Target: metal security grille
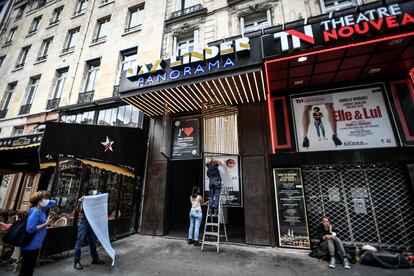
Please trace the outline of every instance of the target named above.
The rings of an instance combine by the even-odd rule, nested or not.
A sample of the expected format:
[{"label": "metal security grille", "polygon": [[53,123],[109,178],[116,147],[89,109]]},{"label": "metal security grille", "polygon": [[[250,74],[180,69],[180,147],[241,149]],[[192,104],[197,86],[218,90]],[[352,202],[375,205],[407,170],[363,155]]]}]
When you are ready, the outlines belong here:
[{"label": "metal security grille", "polygon": [[317,230],[323,216],[327,214],[338,236],[347,244],[367,244],[376,245],[387,248],[414,250],[414,205],[411,185],[401,166],[394,164],[353,164],[351,165],[329,166],[308,166],[302,167],[302,171],[306,197],[308,221],[311,238],[316,238]]}]

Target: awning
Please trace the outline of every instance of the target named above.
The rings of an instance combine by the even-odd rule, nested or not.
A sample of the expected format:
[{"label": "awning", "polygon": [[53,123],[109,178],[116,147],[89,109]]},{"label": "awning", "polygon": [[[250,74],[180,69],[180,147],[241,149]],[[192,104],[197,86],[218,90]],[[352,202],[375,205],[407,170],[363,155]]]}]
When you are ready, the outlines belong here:
[{"label": "awning", "polygon": [[[129,167],[137,171],[137,173],[141,173],[145,165],[147,134],[141,129],[135,128],[104,126],[50,122],[47,123],[43,138],[39,151],[40,158],[44,164],[41,166],[52,166],[53,161],[44,157],[49,156],[60,156],[58,155],[69,156],[84,160],[88,159],[97,160],[97,162],[112,164],[115,166],[122,166]],[[116,169],[124,174],[128,174],[128,172]],[[111,164],[106,167],[110,168]]]},{"label": "awning", "polygon": [[172,113],[185,112],[207,109],[219,106],[230,106],[248,103],[253,103],[262,101],[266,101],[266,95],[264,74],[260,67],[239,74],[235,73],[222,76],[211,77],[200,80],[194,79],[190,82],[183,84],[175,84],[175,86],[153,88],[155,89],[149,92],[122,98],[122,100],[129,104],[134,105],[145,113],[150,116],[159,116],[164,114],[165,103],[167,104]]},{"label": "awning", "polygon": [[130,177],[135,177],[135,176],[134,172],[128,169],[121,166],[118,166],[106,163],[94,161],[83,159],[78,159],[78,160],[87,165],[98,168],[103,170],[110,171],[114,173],[119,174]]},{"label": "awning", "polygon": [[9,137],[0,139],[0,171],[7,173],[12,173],[25,171],[32,172],[39,170],[39,164],[37,151],[39,146],[42,139],[42,132],[37,134],[32,134]]}]

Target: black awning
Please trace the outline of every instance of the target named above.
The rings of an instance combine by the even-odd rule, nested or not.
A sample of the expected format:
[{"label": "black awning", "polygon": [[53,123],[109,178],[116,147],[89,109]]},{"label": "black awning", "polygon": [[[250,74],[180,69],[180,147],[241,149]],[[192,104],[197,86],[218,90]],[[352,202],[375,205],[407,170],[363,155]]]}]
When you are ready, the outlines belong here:
[{"label": "black awning", "polygon": [[104,126],[48,122],[45,131],[39,151],[41,159],[48,155],[63,155],[102,161],[109,163],[131,167],[140,171],[144,168],[146,153],[147,135],[142,129],[121,127]]},{"label": "black awning", "polygon": [[26,171],[29,172],[34,172],[39,170],[38,152],[38,148],[40,144],[42,137],[43,133],[33,134],[10,137],[0,139],[0,173],[13,173]]}]

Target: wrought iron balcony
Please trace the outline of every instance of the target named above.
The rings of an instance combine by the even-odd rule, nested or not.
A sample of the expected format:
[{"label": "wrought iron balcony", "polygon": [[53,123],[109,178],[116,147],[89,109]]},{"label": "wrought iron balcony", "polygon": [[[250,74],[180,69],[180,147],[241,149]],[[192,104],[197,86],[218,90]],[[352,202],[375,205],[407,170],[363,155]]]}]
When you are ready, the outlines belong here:
[{"label": "wrought iron balcony", "polygon": [[42,61],[47,59],[47,55],[43,55],[45,56],[41,56],[37,57],[37,61]]},{"label": "wrought iron balcony", "polygon": [[2,109],[4,110],[0,110],[0,119],[5,118],[8,111],[8,109]]},{"label": "wrought iron balcony", "polygon": [[184,9],[182,9],[178,11],[173,12],[170,17],[169,20],[175,19],[175,18],[191,14],[202,10],[203,8],[204,7],[200,4],[198,4]]},{"label": "wrought iron balcony", "polygon": [[20,115],[28,114],[29,113],[31,108],[31,104],[25,104],[27,105],[22,105],[20,109],[19,114]]},{"label": "wrought iron balcony", "polygon": [[69,47],[62,50],[62,54],[63,53],[74,51],[75,47],[74,45],[73,47]]},{"label": "wrought iron balcony", "polygon": [[81,9],[74,12],[73,16],[76,16],[84,13],[86,9],[86,8],[82,9]]},{"label": "wrought iron balcony", "polygon": [[104,37],[98,37],[92,40],[92,43],[97,43],[98,42],[105,41],[106,40],[106,36],[102,36]]},{"label": "wrought iron balcony", "polygon": [[126,28],[125,28],[124,32],[126,33],[141,29],[142,25],[140,24],[135,26],[134,26]]},{"label": "wrought iron balcony", "polygon": [[92,101],[94,96],[94,91],[89,91],[85,92],[79,93],[78,102],[78,104],[84,103],[88,103]]},{"label": "wrought iron balcony", "polygon": [[18,69],[24,67],[24,64],[26,63],[18,63],[20,64],[16,64],[15,69]]},{"label": "wrought iron balcony", "polygon": [[60,98],[54,98],[56,99],[52,99],[48,100],[46,110],[56,109],[58,106],[59,108]]},{"label": "wrought iron balcony", "polygon": [[114,86],[113,91],[113,97],[118,97],[119,95],[119,85],[115,85],[117,86]]}]

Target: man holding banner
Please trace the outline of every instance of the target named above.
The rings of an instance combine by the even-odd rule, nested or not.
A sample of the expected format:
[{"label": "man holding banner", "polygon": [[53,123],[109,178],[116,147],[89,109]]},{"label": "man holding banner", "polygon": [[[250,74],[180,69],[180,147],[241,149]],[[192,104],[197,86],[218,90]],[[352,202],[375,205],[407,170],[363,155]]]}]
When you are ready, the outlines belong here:
[{"label": "man holding banner", "polygon": [[[86,197],[81,197],[78,202],[76,209],[78,213],[78,231],[77,238],[75,246],[74,267],[77,271],[78,270],[84,269],[80,262],[81,258],[81,247],[87,237],[90,249],[90,253],[92,258],[92,264],[104,264],[105,262],[99,259],[96,247],[96,238],[93,230],[90,225],[86,215],[84,211],[84,198]],[[97,194],[97,190],[92,187],[88,187],[85,194],[89,196],[93,196]]]}]

